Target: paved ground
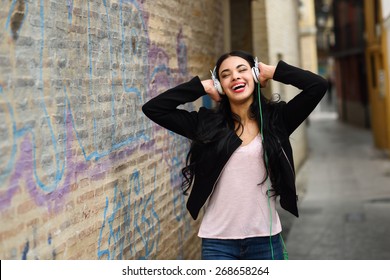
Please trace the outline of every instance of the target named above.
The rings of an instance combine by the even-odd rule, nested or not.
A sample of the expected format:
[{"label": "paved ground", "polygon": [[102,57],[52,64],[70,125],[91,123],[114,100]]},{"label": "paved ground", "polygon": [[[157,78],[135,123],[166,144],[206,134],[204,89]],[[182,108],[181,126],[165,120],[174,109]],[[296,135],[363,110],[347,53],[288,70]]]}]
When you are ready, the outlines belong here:
[{"label": "paved ground", "polygon": [[371,260],[390,259],[390,158],[382,152],[374,148],[370,131],[344,124],[335,119],[330,118],[320,119],[310,120],[308,132],[310,151],[309,157],[297,176],[298,189],[301,194],[299,204],[300,218],[296,218],[282,210],[279,211],[284,228],[284,235],[290,259],[311,260],[325,259],[330,260],[349,259],[347,260],[364,259]]}]

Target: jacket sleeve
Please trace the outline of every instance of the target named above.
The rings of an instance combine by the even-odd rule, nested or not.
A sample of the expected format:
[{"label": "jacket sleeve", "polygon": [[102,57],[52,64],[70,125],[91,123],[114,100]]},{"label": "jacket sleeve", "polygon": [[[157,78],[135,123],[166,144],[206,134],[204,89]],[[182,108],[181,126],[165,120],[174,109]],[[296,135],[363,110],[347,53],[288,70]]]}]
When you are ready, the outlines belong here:
[{"label": "jacket sleeve", "polygon": [[277,64],[273,80],[296,87],[303,90],[286,104],[282,112],[285,125],[289,135],[306,119],[315,108],[323,97],[327,90],[328,84],[326,80],[320,76],[309,71],[292,66],[282,61]]},{"label": "jacket sleeve", "polygon": [[191,112],[181,109],[176,108],[180,105],[197,100],[197,99],[206,94],[203,86],[200,81],[199,77],[194,77],[189,81],[166,91],[155,97],[143,105],[142,110],[146,116],[156,123],[165,128],[190,139],[194,139],[194,133],[196,129],[198,121],[198,112],[194,111]]}]

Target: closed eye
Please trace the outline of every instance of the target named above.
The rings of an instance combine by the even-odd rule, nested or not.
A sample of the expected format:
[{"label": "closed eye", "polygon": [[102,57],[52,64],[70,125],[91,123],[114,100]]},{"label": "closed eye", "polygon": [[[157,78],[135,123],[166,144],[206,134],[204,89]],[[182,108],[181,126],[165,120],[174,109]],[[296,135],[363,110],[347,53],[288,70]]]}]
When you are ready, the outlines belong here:
[{"label": "closed eye", "polygon": [[[232,72],[228,69],[226,69],[222,71],[220,75],[221,79],[224,79],[229,77],[231,73]],[[236,67],[236,68],[239,73],[240,73],[244,72],[248,70],[248,67],[245,65],[241,64]]]}]

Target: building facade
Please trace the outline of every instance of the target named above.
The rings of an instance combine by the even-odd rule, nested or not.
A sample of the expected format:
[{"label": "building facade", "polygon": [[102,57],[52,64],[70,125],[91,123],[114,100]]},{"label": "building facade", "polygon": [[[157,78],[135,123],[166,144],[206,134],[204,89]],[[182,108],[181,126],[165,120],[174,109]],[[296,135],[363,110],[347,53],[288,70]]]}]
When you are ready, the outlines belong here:
[{"label": "building facade", "polygon": [[342,121],[364,127],[370,127],[370,120],[368,91],[365,55],[365,47],[364,30],[365,26],[364,15],[364,4],[362,0],[356,1],[343,0],[341,1],[333,1],[332,9],[334,20],[335,43],[332,50],[332,54],[335,60],[335,86],[337,93],[337,100],[339,116]]},{"label": "building facade", "polygon": [[380,0],[370,1],[365,0],[364,5],[366,42],[365,55],[368,70],[367,72],[371,117],[371,123],[374,142],[377,147],[384,150],[390,151],[390,82],[389,49],[390,45],[387,39],[390,35],[387,24],[390,13],[390,5],[389,1],[384,1]]}]

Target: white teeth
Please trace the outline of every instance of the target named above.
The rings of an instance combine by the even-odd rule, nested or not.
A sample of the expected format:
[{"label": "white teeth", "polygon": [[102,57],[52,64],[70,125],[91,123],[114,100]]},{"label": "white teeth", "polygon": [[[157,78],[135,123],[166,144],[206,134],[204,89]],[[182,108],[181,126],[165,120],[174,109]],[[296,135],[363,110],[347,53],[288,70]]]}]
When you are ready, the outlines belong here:
[{"label": "white teeth", "polygon": [[237,89],[245,86],[245,84],[239,84],[237,85],[236,85],[231,89],[236,90]]}]

